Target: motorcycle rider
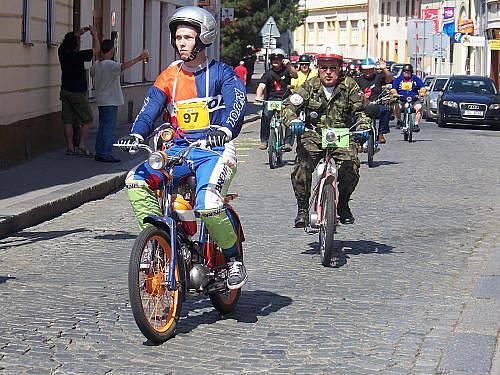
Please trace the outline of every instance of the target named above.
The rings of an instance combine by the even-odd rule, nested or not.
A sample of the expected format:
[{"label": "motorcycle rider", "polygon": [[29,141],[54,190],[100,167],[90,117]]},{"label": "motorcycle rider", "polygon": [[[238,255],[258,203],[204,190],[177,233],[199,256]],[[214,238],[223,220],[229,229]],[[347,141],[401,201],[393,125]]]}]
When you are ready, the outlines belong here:
[{"label": "motorcycle rider", "polygon": [[[285,51],[280,48],[276,48],[271,51],[270,58],[271,68],[262,76],[256,91],[255,101],[266,100],[283,100],[290,95],[290,89],[291,79],[298,77],[297,71],[286,57]],[[270,130],[270,122],[272,116],[264,105],[262,113],[260,134],[261,142],[259,149],[263,150],[267,149]],[[285,138],[285,151],[292,151],[291,143],[293,138],[291,134],[287,134]]]},{"label": "motorcycle rider", "polygon": [[[361,76],[354,78],[364,93],[365,98],[369,101],[373,101],[377,100],[383,89],[383,86],[392,82],[393,81],[393,77],[391,73],[387,68],[386,63],[383,59],[379,59],[378,65],[381,70],[381,73],[375,73],[375,62],[370,57],[361,61]],[[388,106],[384,104],[378,104],[378,109],[379,127],[377,139],[379,143],[387,143],[384,134],[390,133],[389,124],[391,114]]]},{"label": "motorcycle rider", "polygon": [[[341,67],[343,58],[342,53],[333,47],[330,52],[316,55],[319,75],[308,80],[293,94],[286,100],[284,112],[285,124],[291,128],[294,134],[300,135],[300,141],[297,147],[297,155],[298,161],[291,176],[292,183],[298,206],[298,211],[294,227],[304,227],[308,220],[308,210],[311,186],[312,174],[319,160],[325,155],[325,151],[322,147],[321,128],[351,128],[355,117],[358,129],[370,129],[371,121],[364,112],[364,101],[363,94],[354,80],[343,73]],[[338,167],[339,189],[339,200],[337,208],[341,223],[351,225],[355,220],[349,206],[349,200],[359,180],[359,162],[356,145],[352,142],[349,148],[338,148],[334,150],[334,157]],[[317,121],[306,120],[306,123],[299,119],[299,113],[304,109],[307,116],[313,111],[318,114]],[[305,127],[311,130],[306,132]]]},{"label": "motorcycle rider", "polygon": [[307,79],[317,76],[318,73],[316,69],[311,69],[311,59],[309,55],[304,54],[300,56],[298,61],[299,69],[297,73],[299,77],[291,79],[291,87],[295,90],[301,86]]},{"label": "motorcycle rider", "polygon": [[[228,289],[238,289],[246,282],[247,276],[242,257],[237,250],[237,238],[232,218],[224,206],[224,198],[230,183],[236,171],[236,152],[231,140],[238,136],[241,129],[246,106],[246,88],[230,66],[218,61],[208,60],[205,49],[215,41],[217,30],[215,18],[205,9],[193,6],[186,6],[175,10],[168,22],[172,45],[182,59],[173,63],[159,75],[147,94],[143,106],[132,125],[131,134],[121,138],[118,142],[123,148],[143,142],[155,129],[154,121],[166,108],[170,115],[175,131],[174,146],[167,151],[169,155],[180,153],[190,142],[205,139],[207,144],[214,151],[196,148],[190,151],[185,165],[174,168],[174,177],[192,173],[196,174],[196,200],[194,209],[206,226],[213,239],[218,243],[228,263]],[[145,226],[143,219],[150,214],[162,216],[155,193],[162,179],[161,172],[152,169],[146,161],[129,172],[126,179],[128,196],[141,229]]]},{"label": "motorcycle rider", "polygon": [[[413,73],[413,66],[410,64],[405,64],[402,69],[402,74],[394,80],[392,85],[393,89],[392,91],[394,95],[399,97],[401,101],[406,102],[408,97],[412,97],[413,101],[412,102],[413,108],[416,113],[415,116],[415,121],[413,131],[418,133],[420,129],[418,125],[421,119],[422,115],[421,113],[422,105],[418,99],[419,95],[425,92],[425,85],[421,79]],[[397,129],[401,128],[402,124],[401,115],[401,107],[399,103],[396,103],[394,107],[394,113],[397,120]]]}]

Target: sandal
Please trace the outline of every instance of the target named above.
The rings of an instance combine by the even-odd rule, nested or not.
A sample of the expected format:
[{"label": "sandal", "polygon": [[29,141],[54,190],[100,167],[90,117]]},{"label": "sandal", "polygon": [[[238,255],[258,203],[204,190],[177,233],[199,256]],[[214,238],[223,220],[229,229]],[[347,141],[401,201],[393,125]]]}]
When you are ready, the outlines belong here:
[{"label": "sandal", "polygon": [[87,149],[85,149],[77,148],[76,153],[76,155],[81,156],[92,158],[94,157],[93,153]]}]

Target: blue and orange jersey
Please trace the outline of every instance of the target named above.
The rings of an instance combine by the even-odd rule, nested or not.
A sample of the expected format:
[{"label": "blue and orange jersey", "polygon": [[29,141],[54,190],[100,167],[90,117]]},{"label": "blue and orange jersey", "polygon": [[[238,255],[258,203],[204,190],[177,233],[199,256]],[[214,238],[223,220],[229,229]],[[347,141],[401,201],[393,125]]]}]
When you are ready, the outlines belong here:
[{"label": "blue and orange jersey", "polygon": [[402,95],[404,100],[408,97],[414,97],[418,96],[418,90],[425,86],[422,81],[418,76],[414,75],[408,80],[404,79],[402,72],[399,77],[398,76],[392,84],[392,87],[398,91],[399,95]]},{"label": "blue and orange jersey", "polygon": [[[174,126],[178,126],[179,121],[176,117],[176,108],[183,103],[205,102],[208,110],[210,128],[218,128],[222,130],[232,139],[237,137],[241,129],[246,108],[246,89],[231,67],[224,63],[213,60],[208,64],[208,75],[206,63],[197,70],[192,70],[182,65],[182,62],[172,64],[159,75],[154,84],[148,91],[143,105],[132,126],[132,133],[139,134],[146,139],[154,130],[154,121],[167,109]],[[209,128],[190,130],[183,130],[179,128],[178,133],[190,141],[204,138]]]}]

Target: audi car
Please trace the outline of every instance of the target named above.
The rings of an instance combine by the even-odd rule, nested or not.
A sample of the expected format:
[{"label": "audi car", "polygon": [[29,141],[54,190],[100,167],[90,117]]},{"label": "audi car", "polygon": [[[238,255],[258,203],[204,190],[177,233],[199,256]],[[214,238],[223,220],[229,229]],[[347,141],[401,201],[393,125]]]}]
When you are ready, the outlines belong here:
[{"label": "audi car", "polygon": [[489,78],[480,76],[451,76],[445,86],[442,94],[439,99],[438,108],[438,127],[444,127],[452,123],[478,125],[487,125],[500,130],[500,96],[493,81]]}]

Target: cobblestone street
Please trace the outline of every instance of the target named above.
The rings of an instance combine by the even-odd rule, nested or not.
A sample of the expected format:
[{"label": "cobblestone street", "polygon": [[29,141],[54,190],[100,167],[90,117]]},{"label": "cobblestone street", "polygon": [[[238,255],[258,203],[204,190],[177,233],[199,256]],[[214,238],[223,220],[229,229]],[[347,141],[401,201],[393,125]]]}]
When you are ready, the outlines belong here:
[{"label": "cobblestone street", "polygon": [[294,154],[286,154],[287,165],[270,171],[266,152],[257,150],[259,121],[245,125],[237,141],[240,165],[231,190],[240,194],[235,206],[242,220],[247,241],[244,246],[249,278],[235,312],[222,318],[203,295],[185,302],[176,337],[160,346],[149,346],[134,322],[128,301],[127,274],[130,250],[138,231],[124,189],[0,241],[0,373],[11,374],[338,374],[488,374],[498,334],[500,287],[500,257],[496,251],[496,266],[490,264],[486,278],[487,260],[500,245],[497,232],[500,219],[500,133],[485,129],[441,128],[427,122],[409,145],[393,127],[387,143],[375,157],[377,167],[369,169],[363,154],[360,182],[351,202],[356,224],[339,227],[336,242],[347,256],[347,263],[339,268],[325,268],[319,263],[318,236],[291,227],[297,210],[290,182]]}]

